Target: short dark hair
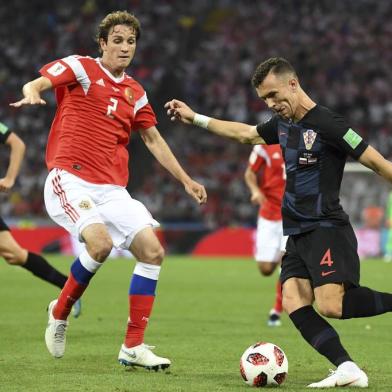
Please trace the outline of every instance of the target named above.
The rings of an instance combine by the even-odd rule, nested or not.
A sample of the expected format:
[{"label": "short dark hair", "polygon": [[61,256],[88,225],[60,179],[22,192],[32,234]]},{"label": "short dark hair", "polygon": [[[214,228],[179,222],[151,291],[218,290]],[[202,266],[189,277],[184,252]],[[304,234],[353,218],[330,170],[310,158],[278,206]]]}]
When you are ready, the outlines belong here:
[{"label": "short dark hair", "polygon": [[109,32],[111,28],[117,25],[125,25],[133,28],[136,34],[136,40],[139,39],[141,32],[140,33],[141,28],[139,20],[132,14],[126,11],[114,11],[105,16],[105,17],[98,26],[98,30],[96,36],[96,40],[98,44],[100,53],[101,53],[100,41],[101,37],[106,43],[108,38]]},{"label": "short dark hair", "polygon": [[253,75],[252,80],[252,84],[255,88],[259,87],[269,73],[270,72],[277,74],[292,73],[296,78],[297,76],[295,70],[291,64],[285,59],[280,57],[274,57],[266,60],[258,65]]}]

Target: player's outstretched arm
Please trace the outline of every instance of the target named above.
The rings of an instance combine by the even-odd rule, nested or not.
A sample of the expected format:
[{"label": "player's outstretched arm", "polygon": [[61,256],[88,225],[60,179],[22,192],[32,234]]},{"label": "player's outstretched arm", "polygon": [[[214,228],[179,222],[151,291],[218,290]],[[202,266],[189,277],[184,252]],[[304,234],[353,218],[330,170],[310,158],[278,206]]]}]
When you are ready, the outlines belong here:
[{"label": "player's outstretched arm", "polygon": [[45,105],[46,101],[41,98],[41,92],[48,89],[52,88],[52,82],[48,78],[44,77],[41,77],[29,82],[24,85],[22,91],[24,98],[16,102],[10,104],[10,106],[16,107],[20,107],[24,105]]},{"label": "player's outstretched arm", "polygon": [[392,162],[384,158],[376,149],[369,145],[359,158],[359,161],[361,163],[375,172],[384,178],[392,184]]},{"label": "player's outstretched arm", "polygon": [[21,164],[24,156],[25,150],[25,144],[15,133],[11,133],[8,137],[5,143],[10,147],[11,151],[10,156],[9,163],[6,174],[4,178],[0,178],[0,192],[5,192],[9,190],[13,187],[16,178],[20,170]]},{"label": "player's outstretched arm", "polygon": [[234,139],[241,143],[254,144],[265,144],[265,142],[258,133],[255,126],[237,122],[220,120],[202,115],[194,112],[188,105],[181,101],[174,99],[164,104],[168,115],[172,121],[178,120],[186,124],[192,124],[206,129],[209,131],[218,135]]},{"label": "player's outstretched arm", "polygon": [[140,134],[147,147],[162,166],[184,185],[185,191],[200,204],[206,203],[207,199],[207,195],[204,186],[191,179],[178,162],[170,148],[160,134],[156,127],[152,127],[144,130],[140,130]]}]

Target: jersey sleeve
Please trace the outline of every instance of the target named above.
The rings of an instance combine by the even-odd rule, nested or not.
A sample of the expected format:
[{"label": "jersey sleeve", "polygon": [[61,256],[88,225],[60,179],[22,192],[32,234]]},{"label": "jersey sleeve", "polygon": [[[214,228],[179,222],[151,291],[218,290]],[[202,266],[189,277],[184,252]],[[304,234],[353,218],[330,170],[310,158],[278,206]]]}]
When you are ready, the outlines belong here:
[{"label": "jersey sleeve", "polygon": [[248,165],[251,170],[255,173],[259,172],[263,167],[266,163],[265,157],[261,154],[259,152],[259,148],[263,148],[260,146],[255,146],[252,151],[249,157]]},{"label": "jersey sleeve", "polygon": [[148,101],[146,93],[136,101],[134,110],[135,114],[134,120],[132,126],[132,130],[135,131],[142,129],[147,129],[157,124],[156,116],[151,106]]},{"label": "jersey sleeve", "polygon": [[258,124],[256,128],[259,135],[262,137],[266,144],[279,144],[278,131],[278,116],[273,116],[270,120],[264,123]]},{"label": "jersey sleeve", "polygon": [[11,133],[11,132],[7,126],[4,123],[0,122],[0,142],[1,144],[5,144],[8,138]]},{"label": "jersey sleeve", "polygon": [[53,61],[54,62],[49,63],[42,67],[39,71],[41,75],[47,78],[51,81],[54,88],[70,85],[78,83],[77,76],[74,71],[75,65],[77,66],[79,62],[76,56],[69,56],[69,57]]},{"label": "jersey sleeve", "polygon": [[350,127],[344,117],[337,114],[333,113],[326,121],[325,125],[325,138],[333,145],[337,148],[343,151],[352,157],[357,160],[362,154],[366,149],[368,145],[357,132]]}]

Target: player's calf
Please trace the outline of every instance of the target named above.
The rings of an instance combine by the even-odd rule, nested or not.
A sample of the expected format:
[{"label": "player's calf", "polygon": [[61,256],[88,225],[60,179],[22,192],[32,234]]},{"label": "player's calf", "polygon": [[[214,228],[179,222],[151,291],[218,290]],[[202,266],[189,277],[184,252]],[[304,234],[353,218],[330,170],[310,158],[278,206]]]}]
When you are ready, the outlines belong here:
[{"label": "player's calf", "polygon": [[350,288],[344,294],[342,302],[342,313],[341,318],[344,319],[364,317],[370,317],[392,311],[392,294],[380,292],[364,287]]}]

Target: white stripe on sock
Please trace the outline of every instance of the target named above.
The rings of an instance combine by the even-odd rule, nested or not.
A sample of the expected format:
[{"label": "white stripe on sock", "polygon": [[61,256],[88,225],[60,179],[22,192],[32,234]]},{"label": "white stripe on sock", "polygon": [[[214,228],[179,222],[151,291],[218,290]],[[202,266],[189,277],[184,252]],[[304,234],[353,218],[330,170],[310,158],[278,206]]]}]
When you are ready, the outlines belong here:
[{"label": "white stripe on sock", "polygon": [[85,250],[79,255],[79,259],[83,267],[87,270],[92,273],[96,273],[96,272],[101,266],[103,264],[96,261],[91,257],[87,251],[88,250]]},{"label": "white stripe on sock", "polygon": [[158,280],[159,275],[161,268],[162,267],[158,265],[154,265],[141,262],[137,262],[135,266],[134,273],[135,274],[141,276],[154,280]]}]

